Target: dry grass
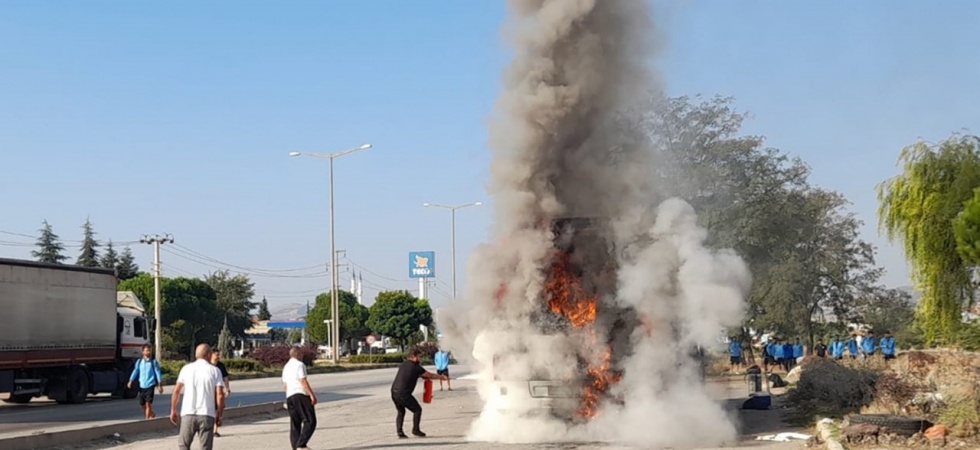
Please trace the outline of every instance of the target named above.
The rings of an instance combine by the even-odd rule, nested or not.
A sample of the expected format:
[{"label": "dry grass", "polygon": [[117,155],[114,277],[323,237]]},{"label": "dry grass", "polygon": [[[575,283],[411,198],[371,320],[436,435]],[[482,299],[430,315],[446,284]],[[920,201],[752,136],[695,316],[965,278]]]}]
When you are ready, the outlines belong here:
[{"label": "dry grass", "polygon": [[[887,363],[882,358],[872,362],[863,361],[852,363],[877,370],[880,374],[874,390],[874,401],[861,410],[865,413],[907,414],[924,417],[935,423],[947,426],[953,436],[962,437],[976,436],[980,430],[980,356],[973,353],[947,350],[949,351],[908,352]],[[940,402],[923,404],[912,401],[918,396],[941,398]]]},{"label": "dry grass", "polygon": [[794,406],[793,417],[794,421],[811,421],[817,417],[838,417],[858,411],[871,402],[873,395],[873,388],[879,372],[860,367],[854,367],[823,358],[808,358],[803,361],[800,379],[795,388],[788,393],[788,400]]}]

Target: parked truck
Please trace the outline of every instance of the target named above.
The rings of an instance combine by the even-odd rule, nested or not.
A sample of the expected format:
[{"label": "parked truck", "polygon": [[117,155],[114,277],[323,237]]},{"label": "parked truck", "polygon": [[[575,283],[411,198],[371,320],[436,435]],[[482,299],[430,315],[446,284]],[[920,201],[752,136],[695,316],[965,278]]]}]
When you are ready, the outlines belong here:
[{"label": "parked truck", "polygon": [[83,403],[90,394],[108,393],[118,397],[133,398],[138,391],[126,387],[134,362],[141,357],[142,346],[148,342],[147,318],[142,304],[132,292],[117,292],[117,279],[113,270],[0,258],[0,319],[4,322],[0,327],[0,399],[5,392],[9,403],[28,403],[35,397],[45,396],[59,403]]}]

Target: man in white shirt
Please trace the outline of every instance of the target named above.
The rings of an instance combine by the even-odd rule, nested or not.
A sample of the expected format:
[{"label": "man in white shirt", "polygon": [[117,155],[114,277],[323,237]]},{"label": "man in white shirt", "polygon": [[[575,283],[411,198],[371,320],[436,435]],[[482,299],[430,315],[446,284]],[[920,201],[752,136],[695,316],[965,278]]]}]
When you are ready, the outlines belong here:
[{"label": "man in white shirt", "polygon": [[[190,450],[193,439],[197,434],[202,450],[212,450],[215,425],[220,425],[224,407],[224,384],[220,370],[210,363],[211,347],[206,344],[200,344],[195,351],[196,361],[182,367],[173,391],[171,401],[171,422],[180,427],[179,436],[179,450]],[[183,395],[179,417],[177,405],[182,393]]]},{"label": "man in white shirt", "polygon": [[292,450],[308,450],[307,445],[315,430],[317,424],[315,409],[317,399],[307,380],[307,372],[305,364],[300,360],[301,353],[298,348],[294,347],[290,349],[290,359],[283,368],[282,379],[285,388],[287,405],[291,421],[290,439]]}]

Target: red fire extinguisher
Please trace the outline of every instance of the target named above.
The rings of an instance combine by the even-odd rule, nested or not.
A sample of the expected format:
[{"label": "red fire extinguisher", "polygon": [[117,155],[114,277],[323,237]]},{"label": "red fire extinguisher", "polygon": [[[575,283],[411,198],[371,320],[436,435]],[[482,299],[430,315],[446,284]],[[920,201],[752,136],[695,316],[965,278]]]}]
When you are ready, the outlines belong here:
[{"label": "red fire extinguisher", "polygon": [[429,379],[425,379],[424,384],[423,403],[431,403],[433,396],[433,382]]}]

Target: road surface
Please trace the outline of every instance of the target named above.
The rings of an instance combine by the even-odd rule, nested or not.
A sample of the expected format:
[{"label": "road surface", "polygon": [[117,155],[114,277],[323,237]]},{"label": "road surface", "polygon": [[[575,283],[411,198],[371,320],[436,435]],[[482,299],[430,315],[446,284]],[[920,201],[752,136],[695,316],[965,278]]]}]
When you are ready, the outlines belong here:
[{"label": "road surface", "polygon": [[[60,405],[41,397],[26,405],[7,405],[0,407],[0,439],[31,434],[41,431],[51,432],[61,430],[74,429],[142,419],[143,414],[136,400],[114,399],[107,397],[93,397],[83,405]],[[359,397],[367,390],[387,389],[394,377],[395,369],[375,369],[370,370],[310,375],[311,385],[317,393],[320,402],[327,403]],[[228,400],[228,407],[244,406],[283,400],[284,395],[279,377],[249,380],[231,381],[232,393]],[[167,386],[163,395],[155,395],[154,408],[158,417],[169,415],[171,386]],[[465,375],[465,367],[453,366],[454,374]]]},{"label": "road surface", "polygon": [[[349,389],[346,393],[350,397],[317,406],[318,428],[310,444],[313,449],[351,449],[360,450],[422,448],[437,448],[441,450],[450,450],[466,448],[481,449],[532,450],[577,449],[617,449],[626,447],[598,444],[555,444],[511,445],[480,442],[467,442],[465,436],[471,422],[478,416],[481,407],[474,380],[460,379],[454,381],[452,392],[435,392],[433,403],[424,405],[422,428],[429,434],[428,438],[396,439],[393,421],[395,411],[391,403],[387,385],[367,386]],[[273,418],[264,416],[236,420],[228,423],[221,430],[222,436],[215,440],[215,449],[262,450],[288,447],[289,426],[287,417]],[[779,409],[770,411],[734,412],[741,422],[742,438],[734,447],[762,450],[786,450],[803,448],[802,441],[782,443],[756,441],[755,436],[795,430],[782,423]],[[84,450],[110,448],[117,450],[170,450],[176,447],[176,427],[173,431],[141,436],[123,436],[118,439],[100,441],[72,447],[62,447],[62,450]],[[738,404],[745,395],[744,386],[739,382],[723,384],[717,391],[729,407]],[[407,430],[411,419],[407,417]],[[654,426],[650,432],[658,432]],[[420,397],[421,387],[416,394]]]}]

